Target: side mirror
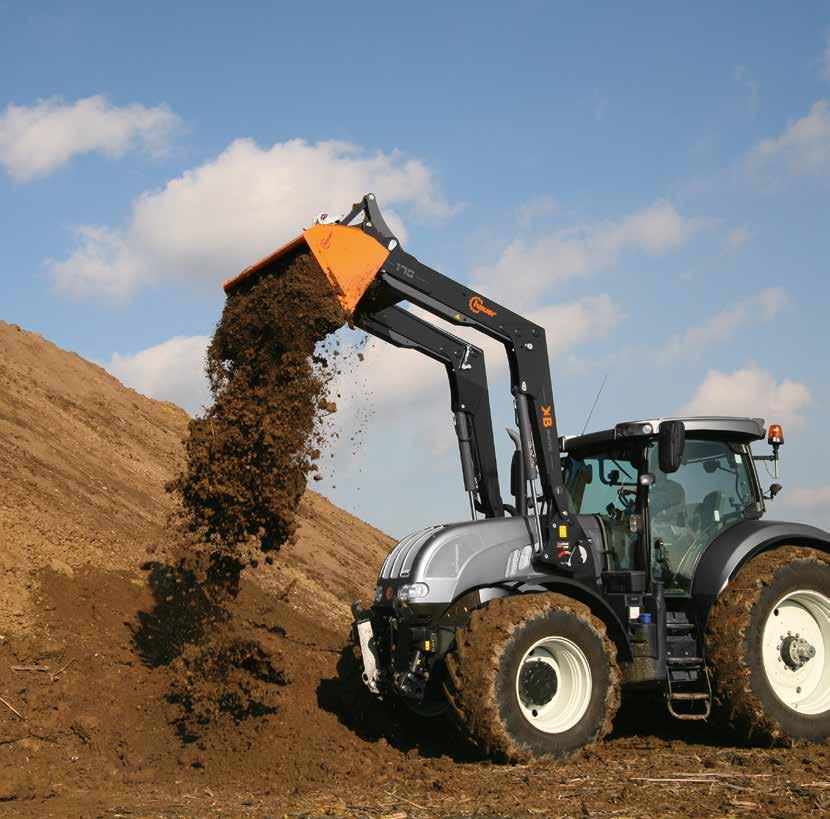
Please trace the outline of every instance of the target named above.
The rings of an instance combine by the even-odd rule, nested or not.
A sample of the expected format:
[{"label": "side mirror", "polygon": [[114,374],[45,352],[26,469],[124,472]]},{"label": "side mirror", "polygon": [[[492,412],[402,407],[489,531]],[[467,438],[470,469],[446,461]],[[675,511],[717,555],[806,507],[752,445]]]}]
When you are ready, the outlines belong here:
[{"label": "side mirror", "polygon": [[659,469],[666,474],[675,473],[681,466],[685,449],[685,424],[681,421],[665,421],[660,424],[658,442]]},{"label": "side mirror", "polygon": [[770,486],[769,493],[769,500],[773,499],[782,491],[783,487],[780,483],[774,483]]}]

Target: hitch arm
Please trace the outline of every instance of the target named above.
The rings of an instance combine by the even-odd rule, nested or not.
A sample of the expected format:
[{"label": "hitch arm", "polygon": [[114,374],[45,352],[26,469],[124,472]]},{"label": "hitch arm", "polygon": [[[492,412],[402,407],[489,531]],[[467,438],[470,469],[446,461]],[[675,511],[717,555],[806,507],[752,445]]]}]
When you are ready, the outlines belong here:
[{"label": "hitch arm", "polygon": [[391,306],[374,312],[358,315],[356,322],[361,329],[397,347],[416,350],[445,366],[450,384],[451,404],[459,446],[465,490],[478,496],[473,508],[488,517],[501,517],[504,513],[500,491],[484,355],[480,349],[442,330],[397,306]]}]

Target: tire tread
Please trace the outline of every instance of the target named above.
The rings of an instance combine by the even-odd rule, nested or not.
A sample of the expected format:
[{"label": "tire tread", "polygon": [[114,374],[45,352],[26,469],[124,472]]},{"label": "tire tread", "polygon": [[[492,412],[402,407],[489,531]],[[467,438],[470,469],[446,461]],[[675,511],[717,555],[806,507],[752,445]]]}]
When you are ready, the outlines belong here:
[{"label": "tire tread", "polygon": [[706,630],[707,664],[713,681],[716,703],[725,714],[729,722],[751,741],[774,745],[794,743],[782,724],[769,713],[753,689],[751,683],[751,671],[747,658],[747,634],[753,610],[765,589],[772,584],[779,571],[795,563],[804,562],[830,565],[830,555],[811,548],[795,546],[781,546],[752,559],[738,574],[716,601],[709,615]]},{"label": "tire tread", "polygon": [[601,639],[609,665],[609,683],[605,703],[605,716],[586,748],[604,738],[612,729],[613,721],[620,704],[620,674],[615,643],[607,636],[605,624],[583,603],[555,593],[537,593],[495,599],[486,606],[473,612],[469,624],[457,631],[455,647],[446,655],[445,693],[457,723],[474,745],[487,755],[508,762],[526,761],[533,753],[513,740],[505,728],[500,712],[496,692],[496,671],[509,640],[521,625],[556,611],[567,611],[591,629]]}]

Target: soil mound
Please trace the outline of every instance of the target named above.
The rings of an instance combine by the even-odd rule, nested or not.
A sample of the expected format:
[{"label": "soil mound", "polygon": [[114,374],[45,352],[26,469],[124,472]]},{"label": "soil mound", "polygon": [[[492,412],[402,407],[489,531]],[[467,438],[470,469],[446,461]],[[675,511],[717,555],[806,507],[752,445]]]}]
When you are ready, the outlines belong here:
[{"label": "soil mound", "polygon": [[[0,753],[21,770],[0,780],[0,800],[15,801],[18,814],[21,800],[91,792],[100,794],[140,782],[173,783],[185,773],[215,767],[240,782],[264,769],[276,776],[287,765],[281,791],[295,781],[322,782],[328,775],[297,775],[317,753],[312,768],[343,740],[359,741],[341,726],[337,715],[318,709],[316,688],[324,676],[333,676],[349,621],[349,601],[371,592],[379,563],[391,544],[385,535],[343,512],[313,492],[290,496],[296,512],[280,565],[259,565],[254,582],[237,579],[233,650],[245,655],[207,657],[215,666],[198,669],[209,678],[223,662],[244,667],[246,686],[253,680],[277,689],[277,705],[226,738],[234,755],[179,740],[176,731],[180,708],[168,698],[172,676],[165,664],[191,636],[174,628],[153,643],[169,655],[149,659],[135,643],[136,629],[170,628],[178,619],[183,574],[158,557],[178,545],[167,538],[165,526],[176,506],[163,487],[184,465],[182,441],[187,433],[188,416],[176,406],[148,399],[124,387],[101,368],[16,327],[0,322],[0,563],[5,573],[0,592],[0,697]],[[280,745],[297,736],[299,751]]]},{"label": "soil mound", "polygon": [[0,568],[4,576],[0,588],[0,611],[3,617],[2,633],[27,633],[33,627],[38,609],[33,573],[46,567],[71,576],[75,570],[90,565],[105,570],[134,568],[146,545],[162,541],[167,517],[173,508],[163,486],[183,460],[181,442],[187,428],[188,414],[172,404],[153,401],[121,385],[103,369],[73,353],[63,351],[41,337],[0,321]]}]

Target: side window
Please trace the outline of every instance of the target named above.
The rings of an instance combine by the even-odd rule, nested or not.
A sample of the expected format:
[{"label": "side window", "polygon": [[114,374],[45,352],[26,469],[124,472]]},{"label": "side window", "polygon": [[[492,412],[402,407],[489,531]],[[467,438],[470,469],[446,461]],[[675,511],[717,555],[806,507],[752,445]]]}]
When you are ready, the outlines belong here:
[{"label": "side window", "polygon": [[622,457],[614,458],[603,455],[582,458],[568,457],[563,461],[565,482],[573,510],[579,514],[599,515],[603,522],[606,540],[607,567],[612,570],[625,570],[637,568],[639,553],[639,534],[631,531],[630,520],[638,502],[637,487],[638,469],[628,460]]},{"label": "side window", "polygon": [[575,511],[582,514],[596,514],[607,515],[612,514],[609,506],[618,511],[628,511],[633,495],[630,490],[636,490],[638,470],[627,460],[597,456],[582,459],[568,458],[565,467],[566,488]]}]

